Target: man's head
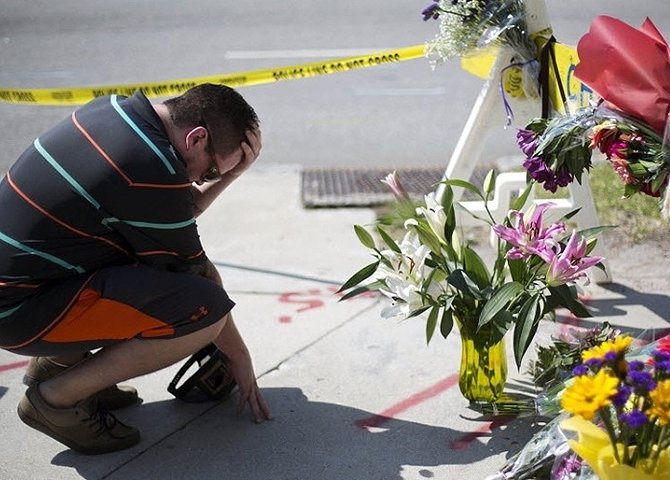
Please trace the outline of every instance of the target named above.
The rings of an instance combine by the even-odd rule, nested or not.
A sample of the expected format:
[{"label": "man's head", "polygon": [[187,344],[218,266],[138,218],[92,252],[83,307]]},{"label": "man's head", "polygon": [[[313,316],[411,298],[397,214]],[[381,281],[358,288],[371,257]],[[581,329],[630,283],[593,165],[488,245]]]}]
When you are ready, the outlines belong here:
[{"label": "man's head", "polygon": [[227,155],[239,148],[241,142],[245,140],[247,131],[256,129],[259,125],[259,120],[254,110],[244,99],[241,95],[231,88],[222,85],[202,84],[190,89],[180,96],[169,99],[164,102],[175,126],[184,129],[200,126],[207,128],[211,140],[210,147],[218,154]]},{"label": "man's head", "polygon": [[248,132],[257,132],[259,123],[256,113],[240,94],[227,86],[208,84],[203,84],[192,88],[180,96],[165,101],[164,105],[170,118],[170,122],[176,133],[175,145],[186,161],[190,179],[198,184],[219,179],[221,175],[232,169],[243,159],[244,153],[240,145],[248,140]]}]

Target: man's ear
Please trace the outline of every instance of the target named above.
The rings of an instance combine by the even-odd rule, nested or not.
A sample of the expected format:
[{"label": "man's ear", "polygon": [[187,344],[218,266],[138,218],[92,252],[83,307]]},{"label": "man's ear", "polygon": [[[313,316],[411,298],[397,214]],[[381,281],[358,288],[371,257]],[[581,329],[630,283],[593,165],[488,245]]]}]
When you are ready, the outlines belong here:
[{"label": "man's ear", "polygon": [[208,132],[206,128],[202,126],[196,126],[186,133],[185,142],[185,146],[187,150],[194,148],[200,148],[204,149],[208,144]]}]

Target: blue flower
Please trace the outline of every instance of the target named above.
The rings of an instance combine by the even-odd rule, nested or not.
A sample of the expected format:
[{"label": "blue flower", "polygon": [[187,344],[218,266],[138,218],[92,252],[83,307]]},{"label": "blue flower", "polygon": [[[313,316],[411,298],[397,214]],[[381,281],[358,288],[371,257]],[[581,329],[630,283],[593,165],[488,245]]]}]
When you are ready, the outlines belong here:
[{"label": "blue flower", "polygon": [[619,416],[620,421],[628,426],[631,430],[635,430],[641,428],[647,423],[648,419],[645,413],[639,410],[635,409],[628,413],[624,413]]},{"label": "blue flower", "polygon": [[656,386],[651,373],[644,371],[629,371],[628,378],[630,385],[634,388],[635,392],[643,394],[653,390]]},{"label": "blue flower", "polygon": [[594,369],[598,369],[603,366],[603,362],[601,359],[597,358],[592,358],[583,363],[587,366],[587,367],[596,370]]},{"label": "blue flower", "polygon": [[618,387],[616,395],[612,398],[612,402],[615,407],[622,408],[627,402],[633,390],[631,386],[621,383],[620,383]]},{"label": "blue flower", "polygon": [[[440,9],[438,3],[434,3],[433,3],[422,10],[421,14],[423,15],[423,21],[427,21],[432,18],[434,19],[438,19],[440,14]],[[437,0],[434,0],[434,2],[437,2]]]},{"label": "blue flower", "polygon": [[654,350],[656,351],[652,352],[652,356],[655,362],[663,362],[670,361],[670,352],[663,351],[659,350]]},{"label": "blue flower", "polygon": [[610,363],[612,363],[616,361],[618,357],[618,352],[614,351],[610,351],[606,353],[604,357],[605,362]]}]

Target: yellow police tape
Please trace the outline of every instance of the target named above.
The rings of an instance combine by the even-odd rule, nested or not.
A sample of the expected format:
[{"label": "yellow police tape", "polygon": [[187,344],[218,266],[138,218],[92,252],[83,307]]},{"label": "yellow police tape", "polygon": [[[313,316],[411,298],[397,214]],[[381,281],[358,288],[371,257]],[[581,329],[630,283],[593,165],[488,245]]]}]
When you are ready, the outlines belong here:
[{"label": "yellow police tape", "polygon": [[[0,88],[0,102],[19,104],[44,105],[81,105],[97,97],[113,94],[130,95],[141,89],[148,98],[179,95],[195,85],[205,83],[224,84],[234,88],[330,74],[425,57],[425,44],[397,49],[388,50],[362,55],[333,59],[275,68],[180,79],[158,82],[80,87],[64,87],[31,89],[19,88]],[[576,79],[572,73],[578,61],[576,49],[557,42],[555,51],[560,79],[551,74],[551,97],[560,112],[562,107],[555,85],[557,81],[561,81],[573,106],[585,106],[588,102],[591,92]],[[497,54],[495,51],[487,51],[477,55],[463,58],[460,66],[466,71],[481,78],[488,78]],[[523,92],[520,69],[506,69],[502,79],[505,92],[513,97],[523,97]]]},{"label": "yellow police tape", "polygon": [[330,74],[425,57],[425,45],[416,45],[408,47],[361,55],[276,68],[189,78],[185,78],[159,82],[81,87],[65,87],[32,89],[14,88],[0,88],[0,102],[39,105],[79,105],[101,96],[116,94],[128,96],[141,89],[147,97],[157,97],[178,95],[199,84],[205,83],[224,84],[234,88]]}]

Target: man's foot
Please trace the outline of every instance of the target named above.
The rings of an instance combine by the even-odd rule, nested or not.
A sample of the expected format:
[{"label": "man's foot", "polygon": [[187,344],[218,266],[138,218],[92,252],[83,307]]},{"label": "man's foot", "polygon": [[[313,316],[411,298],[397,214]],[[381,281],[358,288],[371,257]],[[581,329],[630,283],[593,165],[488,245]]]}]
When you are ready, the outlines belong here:
[{"label": "man's foot", "polygon": [[[95,395],[102,406],[109,410],[113,410],[123,408],[137,403],[139,399],[137,390],[131,386],[125,385],[114,385],[100,391]],[[23,378],[23,384],[30,386],[48,380],[71,367],[58,364],[46,357],[33,357],[30,361]]]},{"label": "man's foot", "polygon": [[45,434],[79,452],[90,455],[112,452],[125,449],[131,447],[140,441],[140,435],[138,430],[119,421],[110,413],[98,405],[96,396],[83,400],[71,408],[57,409],[48,404],[41,395],[38,389],[39,384],[35,384],[29,387],[17,408],[20,419],[29,426]]}]

